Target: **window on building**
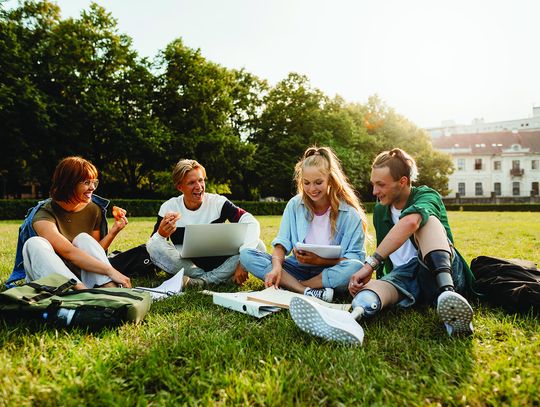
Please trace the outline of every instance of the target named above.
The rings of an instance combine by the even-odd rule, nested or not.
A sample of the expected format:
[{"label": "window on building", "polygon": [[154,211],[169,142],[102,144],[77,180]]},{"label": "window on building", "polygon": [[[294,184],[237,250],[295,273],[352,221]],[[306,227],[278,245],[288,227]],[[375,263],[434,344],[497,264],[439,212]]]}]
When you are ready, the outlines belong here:
[{"label": "window on building", "polygon": [[458,159],[457,160],[457,170],[460,171],[465,171],[465,159],[461,158],[460,158]]},{"label": "window on building", "polygon": [[538,170],[539,168],[539,160],[532,160],[531,163],[531,169],[534,170]]},{"label": "window on building", "polygon": [[495,182],[494,185],[494,189],[495,195],[500,196],[501,194],[501,183],[499,182]]},{"label": "window on building", "polygon": [[520,182],[513,182],[512,185],[512,192],[513,196],[519,196],[520,194]]},{"label": "window on building", "polygon": [[500,171],[502,167],[501,162],[502,161],[494,161],[493,164],[493,169],[496,171]]},{"label": "window on building", "polygon": [[514,170],[518,170],[519,172],[520,168],[520,160],[512,160],[512,169]]},{"label": "window on building", "polygon": [[482,160],[481,158],[477,158],[476,160],[475,158],[475,165],[474,169],[477,170],[481,170],[482,168]]},{"label": "window on building", "polygon": [[459,184],[458,182],[458,192],[460,196],[465,196],[466,191],[465,187],[465,183],[464,182],[460,182]]},{"label": "window on building", "polygon": [[476,182],[475,185],[475,195],[478,196],[483,196],[483,190],[482,183],[480,182]]},{"label": "window on building", "polygon": [[532,182],[531,189],[531,194],[534,196],[538,196],[540,191],[539,190],[539,182]]}]

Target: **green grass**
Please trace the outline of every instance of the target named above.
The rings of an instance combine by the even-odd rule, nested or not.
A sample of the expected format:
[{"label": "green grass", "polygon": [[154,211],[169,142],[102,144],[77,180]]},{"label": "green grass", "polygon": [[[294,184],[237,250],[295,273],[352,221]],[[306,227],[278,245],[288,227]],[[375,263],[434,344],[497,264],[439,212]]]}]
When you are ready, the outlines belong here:
[{"label": "green grass", "polygon": [[[210,297],[189,291],[183,296],[155,303],[143,323],[95,333],[76,330],[67,331],[29,324],[11,325],[0,322],[0,405],[24,406],[29,405],[273,405],[539,405],[540,328],[536,317],[511,315],[474,302],[476,331],[472,338],[448,338],[432,308],[386,311],[374,320],[362,322],[366,334],[363,347],[352,347],[323,341],[303,333],[294,324],[285,310],[260,320],[215,306]],[[493,213],[451,212],[450,217],[458,247],[468,261],[480,254],[504,257],[520,257],[540,263],[540,224],[536,215],[531,213]],[[17,221],[1,221],[0,226],[0,280],[9,275],[13,262],[18,225]],[[130,219],[129,227],[115,242],[113,249],[126,249],[145,241],[153,224],[153,218]],[[279,217],[260,217],[263,237],[268,246],[279,226]],[[261,288],[261,282],[250,279],[247,287]],[[159,281],[139,280],[135,283],[149,283],[157,285]],[[233,285],[221,290],[236,290]]]}]

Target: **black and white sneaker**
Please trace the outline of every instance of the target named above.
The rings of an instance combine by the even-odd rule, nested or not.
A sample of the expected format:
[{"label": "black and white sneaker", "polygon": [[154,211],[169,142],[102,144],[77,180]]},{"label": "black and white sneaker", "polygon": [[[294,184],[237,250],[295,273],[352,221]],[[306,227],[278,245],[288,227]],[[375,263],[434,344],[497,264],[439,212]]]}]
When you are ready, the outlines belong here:
[{"label": "black and white sneaker", "polygon": [[324,288],[318,289],[312,288],[308,288],[304,291],[304,295],[314,297],[327,302],[332,302],[334,291],[332,288]]},{"label": "black and white sneaker", "polygon": [[449,335],[471,335],[473,331],[472,319],[473,317],[473,312],[472,308],[466,299],[461,295],[452,291],[445,291],[438,296],[437,303],[437,312],[440,318],[443,322]]},{"label": "black and white sneaker", "polygon": [[292,319],[300,329],[308,333],[330,341],[335,341],[358,345],[362,344],[364,336],[364,332],[361,326],[357,323],[349,312],[330,308],[303,297],[295,297],[291,300],[289,309]]}]

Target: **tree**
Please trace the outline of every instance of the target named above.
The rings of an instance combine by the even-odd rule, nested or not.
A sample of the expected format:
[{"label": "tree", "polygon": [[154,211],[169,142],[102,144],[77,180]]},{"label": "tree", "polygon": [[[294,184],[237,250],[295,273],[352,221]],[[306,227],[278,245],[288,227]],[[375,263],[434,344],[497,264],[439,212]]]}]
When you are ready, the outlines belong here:
[{"label": "tree", "polygon": [[43,194],[47,193],[50,176],[58,160],[68,155],[82,155],[94,162],[101,171],[105,179],[116,181],[116,193],[135,194],[139,192],[150,172],[159,168],[159,157],[168,139],[167,131],[153,114],[152,107],[155,79],[146,60],[141,60],[131,48],[131,39],[118,33],[116,20],[101,7],[94,4],[77,19],[60,20],[58,6],[46,1],[39,2],[27,1],[18,8],[2,14],[2,30],[0,46],[6,73],[0,96],[0,118],[5,129],[1,136],[17,140],[11,154],[4,161],[1,168],[13,167],[6,172],[23,174],[26,178],[39,180]]},{"label": "tree", "polygon": [[205,167],[212,183],[234,185],[238,195],[245,195],[246,191],[238,187],[245,184],[245,168],[250,162],[255,148],[245,140],[252,130],[252,124],[260,103],[258,94],[265,88],[265,83],[254,76],[242,71],[232,71],[206,60],[199,51],[184,46],[181,40],[177,39],[168,45],[158,58],[157,69],[163,73],[159,77],[159,89],[155,107],[161,121],[168,129],[173,137],[166,161],[171,165],[181,158],[193,158],[199,160]]},{"label": "tree", "polygon": [[290,73],[288,77],[276,84],[263,99],[264,109],[259,120],[257,130],[249,137],[250,142],[256,145],[255,164],[256,172],[253,176],[261,196],[276,196],[288,199],[294,191],[294,186],[292,180],[294,165],[308,146],[327,139],[327,135],[321,127],[321,117],[323,113],[323,108],[328,99],[321,91],[312,87],[306,77],[295,73]]},{"label": "tree", "polygon": [[46,141],[54,124],[48,112],[48,96],[39,85],[38,81],[44,70],[43,53],[52,29],[60,22],[59,8],[55,5],[47,2],[25,2],[18,8],[8,11],[0,7],[0,82],[0,144],[10,148],[0,156],[0,170],[3,180],[2,194],[9,193],[17,196],[21,194],[25,185],[33,181],[43,183],[47,163],[43,158],[44,145],[50,151],[51,145]]},{"label": "tree", "polygon": [[390,108],[375,95],[369,99],[367,107],[370,114],[370,123],[377,123],[372,130],[380,146],[380,151],[398,147],[403,149],[416,159],[419,171],[419,178],[417,183],[428,185],[444,195],[448,192],[448,176],[452,171],[453,165],[449,156],[435,150],[432,146],[430,138],[426,131],[419,128],[413,123]]},{"label": "tree", "polygon": [[368,133],[365,123],[366,107],[359,104],[346,103],[341,97],[337,96],[329,103],[325,107],[326,115],[321,127],[325,129],[328,134],[327,140],[322,143],[331,146],[335,151],[342,164],[343,169],[353,187],[358,190],[363,198],[372,195],[363,193],[370,182],[370,168],[372,159],[376,153],[378,148],[378,144],[376,138]]},{"label": "tree", "polygon": [[56,135],[64,141],[67,149],[83,153],[93,160],[102,171],[106,190],[117,193],[121,191],[123,195],[138,196],[143,188],[149,184],[148,177],[151,171],[160,169],[159,157],[164,151],[169,138],[168,132],[154,115],[152,109],[156,81],[150,70],[150,64],[131,49],[131,38],[118,33],[117,21],[99,5],[92,4],[89,11],[83,11],[79,19],[69,19],[61,22],[53,34],[52,47],[56,52],[50,63],[55,84],[59,84],[60,92],[55,93]]}]

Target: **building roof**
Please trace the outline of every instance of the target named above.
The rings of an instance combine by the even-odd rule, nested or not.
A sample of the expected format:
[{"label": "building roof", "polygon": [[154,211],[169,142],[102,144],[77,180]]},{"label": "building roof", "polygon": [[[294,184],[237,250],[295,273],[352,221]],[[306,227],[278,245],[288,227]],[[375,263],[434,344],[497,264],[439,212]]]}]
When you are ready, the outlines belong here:
[{"label": "building roof", "polygon": [[431,139],[434,149],[444,150],[450,152],[476,154],[500,154],[505,150],[509,150],[514,145],[520,145],[522,149],[528,149],[528,153],[540,153],[540,130],[524,131],[515,133],[511,132],[474,133],[472,134],[456,134],[449,136],[443,136]]}]

